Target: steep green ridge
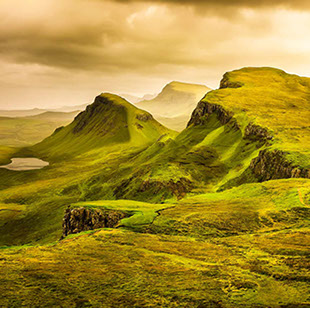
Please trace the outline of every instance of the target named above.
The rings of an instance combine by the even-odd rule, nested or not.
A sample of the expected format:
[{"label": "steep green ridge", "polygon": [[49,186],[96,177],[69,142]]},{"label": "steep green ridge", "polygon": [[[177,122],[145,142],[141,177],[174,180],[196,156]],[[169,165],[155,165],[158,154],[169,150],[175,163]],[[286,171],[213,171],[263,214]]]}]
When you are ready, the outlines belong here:
[{"label": "steep green ridge", "polygon": [[192,111],[196,106],[198,101],[211,89],[204,85],[192,84],[174,81],[166,85],[161,92],[154,99],[142,101],[136,104],[140,108],[149,111],[155,118],[166,126],[174,130],[180,131],[184,129]]},{"label": "steep green ridge", "polygon": [[310,89],[310,79],[288,74],[281,70],[270,68],[245,68],[224,74],[220,89],[208,93],[200,102],[195,110],[189,123],[189,127],[196,126],[202,126],[208,122],[208,117],[215,113],[223,125],[229,124],[242,132],[242,139],[249,142],[260,141],[262,150],[254,161],[248,162],[250,167],[243,176],[239,179],[238,183],[250,180],[267,180],[273,178],[310,177],[310,129],[309,125],[310,113],[310,103],[309,99]]},{"label": "steep green ridge", "polygon": [[52,134],[57,127],[69,124],[71,122],[78,112],[65,113],[63,112],[44,112],[37,115],[32,116],[18,117],[13,118],[9,117],[0,117],[0,145],[12,146],[16,147],[20,147],[32,145],[41,141],[45,138]]},{"label": "steep green ridge", "polygon": [[[219,90],[212,91],[206,95],[202,102],[213,104],[217,104],[234,113],[235,118],[242,117],[244,113],[251,122],[269,130],[274,137],[273,148],[278,148],[292,153],[299,151],[301,160],[303,154],[309,157],[310,151],[310,128],[309,124],[310,114],[310,79],[294,75],[288,74],[281,70],[270,68],[244,68],[244,69],[233,71],[225,74]],[[305,157],[305,162],[299,161],[305,165],[310,164]]]},{"label": "steep green ridge", "polygon": [[52,160],[58,159],[62,159],[67,156],[79,155],[96,148],[105,147],[121,144],[127,144],[129,147],[147,145],[153,142],[161,136],[170,132],[170,131],[153,119],[151,115],[135,107],[124,99],[116,95],[105,93],[96,97],[94,103],[88,106],[85,111],[81,112],[70,125],[57,129],[53,135],[31,148],[32,151]]}]

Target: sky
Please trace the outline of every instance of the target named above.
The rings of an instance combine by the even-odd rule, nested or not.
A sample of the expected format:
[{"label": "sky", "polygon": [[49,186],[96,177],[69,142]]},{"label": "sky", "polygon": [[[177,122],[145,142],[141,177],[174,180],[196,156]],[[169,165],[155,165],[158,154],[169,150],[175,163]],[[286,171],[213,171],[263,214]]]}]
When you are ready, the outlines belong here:
[{"label": "sky", "polygon": [[216,89],[224,72],[247,66],[270,66],[283,69],[288,72],[310,77],[310,0],[304,0],[155,0],[151,1],[137,0],[0,0],[0,109],[53,108],[69,105],[77,105],[92,102],[95,96],[103,92],[139,95],[158,93],[164,85],[173,80],[203,84]]}]

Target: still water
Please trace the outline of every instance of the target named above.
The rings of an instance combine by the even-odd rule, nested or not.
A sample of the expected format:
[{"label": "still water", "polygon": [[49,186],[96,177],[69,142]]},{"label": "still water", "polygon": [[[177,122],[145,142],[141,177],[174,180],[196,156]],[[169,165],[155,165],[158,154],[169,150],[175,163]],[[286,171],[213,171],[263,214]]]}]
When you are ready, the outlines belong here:
[{"label": "still water", "polygon": [[12,162],[9,164],[0,166],[0,168],[5,168],[9,170],[18,171],[34,170],[43,168],[44,167],[49,165],[49,163],[45,161],[41,160],[37,158],[11,158]]}]

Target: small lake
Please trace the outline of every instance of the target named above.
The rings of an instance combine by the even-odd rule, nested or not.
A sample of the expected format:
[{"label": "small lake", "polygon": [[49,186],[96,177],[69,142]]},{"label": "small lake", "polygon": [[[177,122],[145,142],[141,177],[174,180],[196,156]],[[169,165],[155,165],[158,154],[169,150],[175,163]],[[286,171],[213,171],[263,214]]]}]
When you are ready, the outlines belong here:
[{"label": "small lake", "polygon": [[0,168],[4,168],[9,170],[18,171],[37,170],[49,165],[49,163],[45,161],[41,160],[37,158],[12,158],[11,161],[13,161],[9,164],[0,166]]}]

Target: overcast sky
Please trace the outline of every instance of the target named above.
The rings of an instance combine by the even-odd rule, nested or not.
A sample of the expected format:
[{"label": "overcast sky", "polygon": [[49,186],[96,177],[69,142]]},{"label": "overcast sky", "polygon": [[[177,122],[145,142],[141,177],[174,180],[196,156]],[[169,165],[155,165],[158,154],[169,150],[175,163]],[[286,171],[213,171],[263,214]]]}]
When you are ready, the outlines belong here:
[{"label": "overcast sky", "polygon": [[213,88],[217,88],[222,75],[227,71],[246,66],[273,66],[301,75],[310,76],[310,0],[304,0],[196,0],[156,0],[152,1],[138,0],[0,0],[0,109],[11,109],[37,107],[52,107],[90,103],[97,94],[105,91],[140,95],[158,92],[169,81],[176,80],[204,84]]}]

